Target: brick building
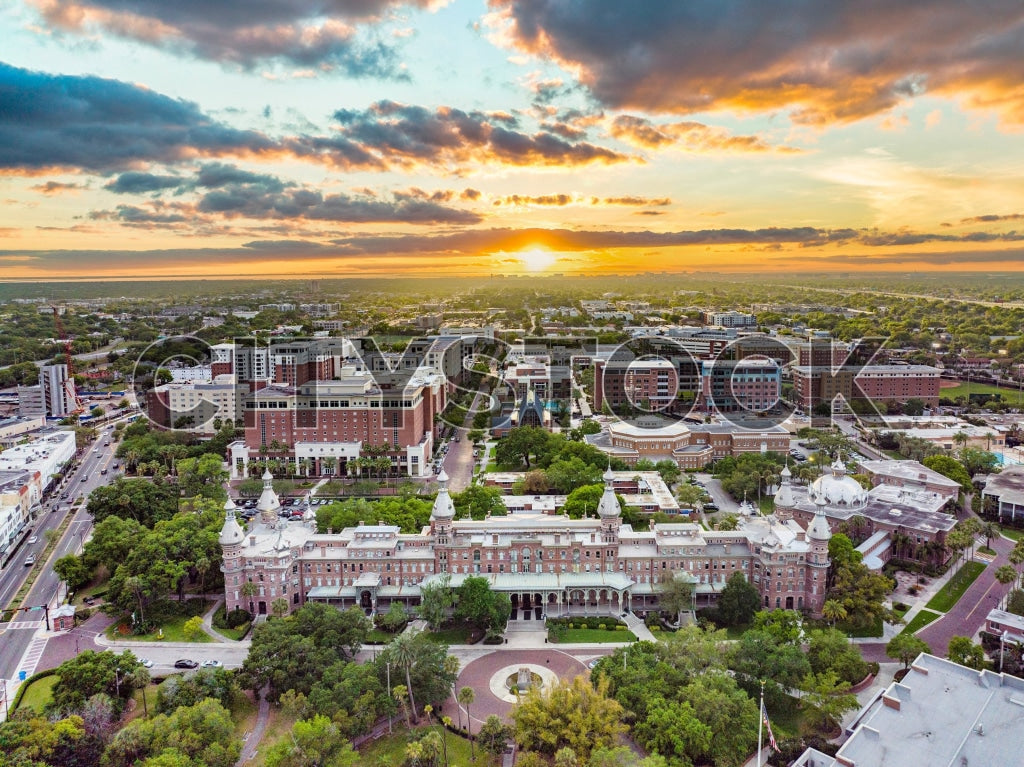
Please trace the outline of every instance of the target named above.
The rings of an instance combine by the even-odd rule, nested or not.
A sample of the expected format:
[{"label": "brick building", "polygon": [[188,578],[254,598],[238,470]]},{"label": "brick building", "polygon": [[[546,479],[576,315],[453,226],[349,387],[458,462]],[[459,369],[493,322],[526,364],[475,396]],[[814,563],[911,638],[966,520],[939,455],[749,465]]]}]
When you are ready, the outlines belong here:
[{"label": "brick building", "polygon": [[287,522],[278,519],[279,503],[267,473],[258,506],[260,514],[243,530],[229,500],[221,536],[227,611],[240,607],[256,614],[268,614],[275,599],[285,599],[290,610],[310,600],[346,608],[357,604],[368,612],[383,612],[395,601],[409,609],[419,603],[420,588],[446,574],[454,587],[470,576],[486,577],[493,589],[509,594],[514,609],[512,618],[570,614],[619,614],[625,610],[642,611],[658,608],[659,582],[677,577],[695,585],[694,606],[713,605],[729,577],[738,571],[756,586],[766,608],[805,609],[818,616],[824,600],[830,532],[824,517],[815,518],[806,530],[794,521],[754,515],[749,507],[739,531],[711,532],[691,523],[654,524],[652,531],[636,531],[622,522],[612,474],[605,474],[605,490],[594,518],[572,519],[561,515],[524,511],[482,520],[457,519],[443,473],[428,528],[416,533],[403,533],[396,527],[376,523],[317,534],[313,521]]}]

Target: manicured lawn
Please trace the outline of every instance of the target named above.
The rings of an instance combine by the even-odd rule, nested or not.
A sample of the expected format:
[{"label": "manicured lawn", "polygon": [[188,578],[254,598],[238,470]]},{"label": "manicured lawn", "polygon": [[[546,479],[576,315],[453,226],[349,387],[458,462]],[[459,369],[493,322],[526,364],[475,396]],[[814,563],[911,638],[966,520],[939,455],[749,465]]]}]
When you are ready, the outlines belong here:
[{"label": "manicured lawn", "polygon": [[443,644],[465,644],[469,643],[473,628],[467,625],[462,625],[446,628],[435,632],[429,631],[424,633],[425,638],[431,641]]},{"label": "manicured lawn", "polygon": [[[380,767],[380,765],[402,765],[405,761],[405,749],[410,740],[410,733],[396,721],[393,735],[387,735],[361,747],[359,760],[356,764],[360,767]],[[483,767],[500,764],[476,747],[476,761],[471,761],[469,741],[448,731],[446,736],[448,760],[449,767]],[[439,725],[434,725],[428,729],[440,731]],[[474,724],[474,728],[478,728],[480,724]],[[423,732],[429,728],[419,728]]]},{"label": "manicured lawn", "polygon": [[941,616],[938,613],[923,608],[903,629],[900,633],[907,634],[913,634]]},{"label": "manicured lawn", "polygon": [[630,631],[620,631],[581,628],[577,629],[565,629],[559,641],[564,644],[569,643],[624,643],[636,641],[636,636]]},{"label": "manicured lawn", "polygon": [[965,563],[958,571],[926,605],[927,608],[941,612],[948,612],[957,602],[968,588],[985,568],[985,564],[975,561]]},{"label": "manicured lawn", "polygon": [[909,610],[909,606],[904,603],[899,603],[902,604],[902,610],[894,606],[893,611],[901,620]]},{"label": "manicured lawn", "polygon": [[59,675],[54,674],[37,680],[27,687],[20,703],[20,708],[30,708],[34,710],[38,713],[42,713],[45,705],[49,703],[52,699],[52,690],[54,686],[60,679]]},{"label": "manicured lawn", "polygon": [[981,546],[983,547],[979,547],[978,552],[985,555],[992,556],[996,555],[995,550],[986,546]]},{"label": "manicured lawn", "polygon": [[1000,526],[1000,528],[1002,535],[1015,541],[1021,540],[1024,536],[1024,530],[1021,530],[1004,526]]},{"label": "manicured lawn", "polygon": [[998,394],[1002,395],[1002,401],[1012,404],[1023,402],[1020,397],[1019,389],[997,387],[990,384],[971,381],[969,384],[965,382],[951,388],[940,388],[939,394],[940,398],[954,399],[959,396],[967,397],[982,394],[989,395]]},{"label": "manicured lawn", "polygon": [[[249,624],[247,624],[235,629],[213,627],[213,631],[226,638],[234,641],[238,641],[245,637],[248,632]],[[198,640],[202,642],[207,640]]]}]

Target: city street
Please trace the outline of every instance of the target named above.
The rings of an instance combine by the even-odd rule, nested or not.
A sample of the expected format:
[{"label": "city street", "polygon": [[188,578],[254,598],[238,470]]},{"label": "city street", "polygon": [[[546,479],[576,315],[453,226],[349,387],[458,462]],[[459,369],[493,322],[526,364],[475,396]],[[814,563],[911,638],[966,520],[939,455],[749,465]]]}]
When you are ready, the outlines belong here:
[{"label": "city street", "polygon": [[[81,462],[76,470],[68,475],[63,486],[54,489],[42,507],[30,535],[39,539],[33,544],[23,543],[20,550],[0,573],[0,604],[7,604],[20,588],[32,570],[22,564],[30,554],[39,557],[46,546],[46,531],[58,528],[68,513],[68,504],[75,498],[86,498],[93,489],[112,480],[116,475],[109,471],[113,459],[114,444],[103,446],[110,433],[104,430],[95,442],[81,457]],[[26,606],[55,606],[58,588],[64,589],[62,583],[52,569],[52,563],[61,557],[80,550],[92,524],[82,506],[70,524],[67,531],[46,563],[35,565],[43,568],[24,602]],[[45,616],[45,611],[20,612],[11,624],[0,624],[0,678],[13,678],[17,676],[19,662]],[[47,509],[57,503],[58,512],[52,512]],[[69,500],[59,500],[64,493],[70,494]],[[105,468],[109,470],[107,476],[99,473]]]}]

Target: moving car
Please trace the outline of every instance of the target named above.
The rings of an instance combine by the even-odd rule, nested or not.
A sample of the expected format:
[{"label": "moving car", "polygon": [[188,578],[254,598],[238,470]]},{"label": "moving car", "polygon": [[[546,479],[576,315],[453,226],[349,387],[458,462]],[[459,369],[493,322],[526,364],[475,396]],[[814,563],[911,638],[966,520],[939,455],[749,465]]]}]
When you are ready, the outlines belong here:
[{"label": "moving car", "polygon": [[146,668],[150,668],[154,665],[152,660],[145,658],[138,658],[139,662],[142,666]]},{"label": "moving car", "polygon": [[36,559],[34,555],[29,555],[24,562],[24,566],[31,566],[35,564]]},{"label": "moving car", "polygon": [[28,538],[27,543],[28,545],[32,545],[37,543],[38,541],[38,536],[34,535],[32,535],[32,536]]},{"label": "moving car", "polygon": [[223,666],[222,662],[213,658],[212,660],[206,660],[201,663],[202,668],[222,668]]},{"label": "moving car", "polygon": [[193,660],[189,659],[178,659],[174,664],[175,669],[194,669],[199,667],[199,663]]}]

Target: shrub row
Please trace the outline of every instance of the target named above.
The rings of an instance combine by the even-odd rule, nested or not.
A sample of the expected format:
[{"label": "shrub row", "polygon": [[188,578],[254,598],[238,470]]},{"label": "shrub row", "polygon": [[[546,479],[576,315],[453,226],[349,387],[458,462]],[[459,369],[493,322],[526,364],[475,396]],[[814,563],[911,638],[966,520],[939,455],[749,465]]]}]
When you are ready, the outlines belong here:
[{"label": "shrub row", "polygon": [[599,617],[587,617],[578,616],[570,618],[549,618],[547,621],[547,628],[559,627],[572,629],[577,628],[618,630],[620,626],[623,630],[627,627],[618,619],[609,616]]}]

